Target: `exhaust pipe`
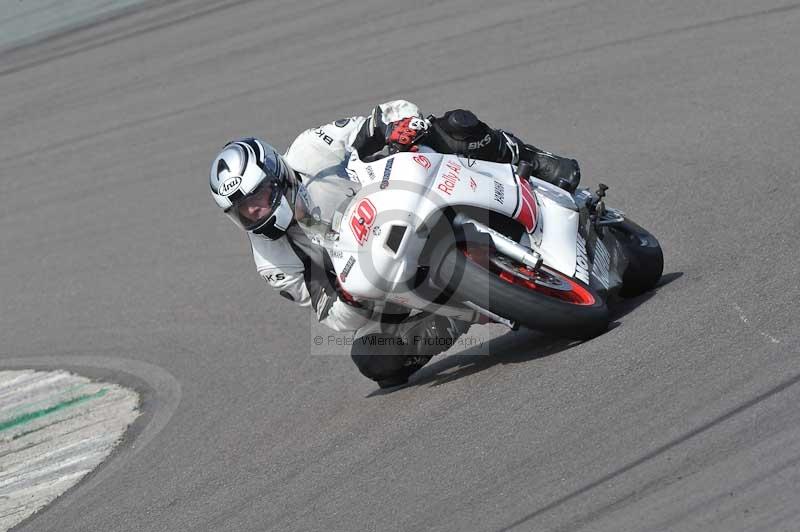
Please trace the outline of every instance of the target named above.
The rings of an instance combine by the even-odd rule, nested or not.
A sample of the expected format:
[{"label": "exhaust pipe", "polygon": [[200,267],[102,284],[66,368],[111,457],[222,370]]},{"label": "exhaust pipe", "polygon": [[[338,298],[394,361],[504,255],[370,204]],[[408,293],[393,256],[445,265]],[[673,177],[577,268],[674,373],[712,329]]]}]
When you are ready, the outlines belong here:
[{"label": "exhaust pipe", "polygon": [[486,234],[490,237],[498,252],[535,270],[541,266],[542,262],[542,256],[537,252],[527,248],[485,225],[461,213],[454,218],[454,224],[458,226],[463,226],[470,225],[477,231]]}]

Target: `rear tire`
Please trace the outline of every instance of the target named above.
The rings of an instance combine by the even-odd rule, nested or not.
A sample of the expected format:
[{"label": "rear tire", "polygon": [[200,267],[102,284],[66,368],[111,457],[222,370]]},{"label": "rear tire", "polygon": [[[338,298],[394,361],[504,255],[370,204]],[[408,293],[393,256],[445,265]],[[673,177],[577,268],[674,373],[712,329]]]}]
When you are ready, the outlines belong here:
[{"label": "rear tire", "polygon": [[437,281],[451,290],[456,299],[470,301],[499,315],[526,327],[565,338],[585,340],[601,334],[607,330],[609,322],[609,312],[604,300],[588,286],[553,270],[547,270],[547,275],[560,276],[562,282],[574,285],[577,292],[591,295],[591,300],[576,303],[557,298],[500,277],[503,272],[495,271],[470,259],[461,248],[455,247],[445,254],[436,275]]},{"label": "rear tire", "polygon": [[662,276],[663,270],[663,253],[657,239],[649,232],[631,220],[626,219],[621,223],[609,227],[612,233],[616,236],[628,259],[629,263],[623,275],[623,285],[618,295],[628,298],[640,295],[654,288]]}]

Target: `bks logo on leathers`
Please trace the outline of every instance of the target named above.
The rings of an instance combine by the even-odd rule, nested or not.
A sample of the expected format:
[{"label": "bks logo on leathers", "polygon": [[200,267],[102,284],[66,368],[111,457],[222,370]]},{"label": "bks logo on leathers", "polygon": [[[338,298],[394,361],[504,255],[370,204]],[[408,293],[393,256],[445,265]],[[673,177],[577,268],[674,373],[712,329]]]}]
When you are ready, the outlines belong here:
[{"label": "bks logo on leathers", "polygon": [[340,281],[345,282],[356,261],[352,254],[347,261],[339,276]]}]

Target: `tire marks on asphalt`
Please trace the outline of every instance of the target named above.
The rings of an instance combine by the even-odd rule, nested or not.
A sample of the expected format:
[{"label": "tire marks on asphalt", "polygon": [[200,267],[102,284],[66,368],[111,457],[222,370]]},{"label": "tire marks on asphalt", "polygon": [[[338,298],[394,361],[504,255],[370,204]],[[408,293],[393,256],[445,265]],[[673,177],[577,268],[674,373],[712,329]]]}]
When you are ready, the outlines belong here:
[{"label": "tire marks on asphalt", "polygon": [[498,530],[497,532],[506,532],[525,524],[529,526],[530,522],[546,513],[587,493],[606,484],[632,470],[658,457],[668,451],[696,437],[705,433],[739,415],[751,408],[785,391],[800,382],[800,373],[767,391],[695,429],[662,445],[634,461],[629,463],[610,473],[565,495]]}]

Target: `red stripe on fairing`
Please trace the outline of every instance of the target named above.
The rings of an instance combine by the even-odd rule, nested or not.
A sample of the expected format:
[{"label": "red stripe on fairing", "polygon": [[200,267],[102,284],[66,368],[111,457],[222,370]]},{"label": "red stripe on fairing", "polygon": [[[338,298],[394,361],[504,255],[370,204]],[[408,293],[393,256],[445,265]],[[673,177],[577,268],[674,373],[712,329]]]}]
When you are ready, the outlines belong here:
[{"label": "red stripe on fairing", "polygon": [[520,222],[530,234],[535,229],[537,218],[537,208],[533,193],[527,180],[519,179],[518,183],[518,187],[520,195],[520,208],[519,213],[513,218]]}]

